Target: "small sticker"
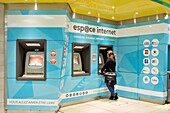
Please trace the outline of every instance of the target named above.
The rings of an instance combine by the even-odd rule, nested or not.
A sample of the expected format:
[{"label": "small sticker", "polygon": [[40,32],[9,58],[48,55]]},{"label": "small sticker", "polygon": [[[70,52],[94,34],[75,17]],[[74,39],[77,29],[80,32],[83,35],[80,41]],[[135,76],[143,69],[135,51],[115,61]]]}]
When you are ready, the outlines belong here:
[{"label": "small sticker", "polygon": [[150,71],[149,67],[144,67],[143,70],[144,75],[145,74],[149,74],[150,72]]},{"label": "small sticker", "polygon": [[144,49],[143,52],[144,57],[145,56],[149,56],[150,54],[150,50],[148,49]]},{"label": "small sticker", "polygon": [[51,64],[56,64],[56,59],[54,58],[53,57],[50,61]]},{"label": "small sticker", "polygon": [[149,65],[150,63],[150,59],[148,58],[144,58],[143,61],[144,66],[145,65]]},{"label": "small sticker", "polygon": [[157,67],[153,67],[151,70],[151,73],[154,74],[158,74],[159,72],[158,68]]},{"label": "small sticker", "polygon": [[156,78],[155,76],[151,78],[151,83],[155,85],[157,85],[159,81],[157,77]]},{"label": "small sticker", "polygon": [[147,38],[146,41],[145,39],[143,43],[144,47],[149,47],[150,43],[150,42]]},{"label": "small sticker", "polygon": [[93,62],[96,62],[96,58],[93,58]]},{"label": "small sticker", "polygon": [[63,67],[67,66],[66,65],[66,58],[63,58]]},{"label": "small sticker", "polygon": [[159,52],[160,51],[156,48],[153,48],[152,51],[152,55],[154,56],[158,56]]},{"label": "small sticker", "polygon": [[68,38],[66,34],[65,36],[65,44],[67,47],[68,43]]},{"label": "small sticker", "polygon": [[92,55],[95,56],[96,56],[96,53],[94,51]]},{"label": "small sticker", "polygon": [[56,56],[56,52],[57,51],[53,50],[50,52],[50,56]]},{"label": "small sticker", "polygon": [[143,78],[143,82],[146,84],[148,84],[150,82],[150,78],[148,76],[144,76]]},{"label": "small sticker", "polygon": [[159,64],[159,60],[157,58],[153,58],[151,61],[151,62],[153,66],[157,66]]},{"label": "small sticker", "polygon": [[67,49],[68,48],[64,47],[64,56],[67,56]]},{"label": "small sticker", "polygon": [[153,39],[152,41],[152,45],[153,47],[157,47],[159,44],[159,43],[158,39]]}]

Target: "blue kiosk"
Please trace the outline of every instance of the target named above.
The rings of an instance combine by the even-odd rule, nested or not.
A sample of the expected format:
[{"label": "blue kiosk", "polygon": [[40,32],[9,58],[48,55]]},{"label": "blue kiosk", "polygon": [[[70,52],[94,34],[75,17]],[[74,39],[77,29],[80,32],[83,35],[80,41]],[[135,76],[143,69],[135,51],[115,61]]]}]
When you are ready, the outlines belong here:
[{"label": "blue kiosk", "polygon": [[42,11],[24,10],[18,10],[14,11],[8,11],[7,42],[8,46],[7,67],[7,110],[58,110],[60,106],[66,103],[77,101],[108,95],[109,93],[105,85],[103,76],[99,73],[106,60],[106,52],[109,50],[113,50],[117,55],[117,80],[116,91],[120,96],[135,99],[157,101],[163,104],[168,100],[168,73],[167,75],[168,67],[168,54],[169,34],[168,29],[169,24],[166,20],[146,22],[138,24],[117,26],[92,22],[70,18],[67,11],[51,10]]}]

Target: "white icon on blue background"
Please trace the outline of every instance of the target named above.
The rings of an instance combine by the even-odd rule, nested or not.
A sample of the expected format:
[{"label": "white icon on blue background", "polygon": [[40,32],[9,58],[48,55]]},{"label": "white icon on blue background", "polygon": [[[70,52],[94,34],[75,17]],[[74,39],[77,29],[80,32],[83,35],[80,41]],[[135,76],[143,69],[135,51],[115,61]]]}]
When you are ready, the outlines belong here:
[{"label": "white icon on blue background", "polygon": [[152,54],[152,56],[158,56],[159,54],[159,50],[157,48],[153,48],[151,52]]},{"label": "white icon on blue background", "polygon": [[153,47],[157,47],[159,44],[159,43],[158,39],[153,39],[152,41],[152,45]]},{"label": "white icon on blue background", "polygon": [[149,65],[150,63],[150,59],[148,58],[144,58],[143,61],[144,66],[145,65]]},{"label": "white icon on blue background", "polygon": [[159,60],[157,58],[153,58],[151,61],[151,63],[153,66],[157,66],[159,64]]}]

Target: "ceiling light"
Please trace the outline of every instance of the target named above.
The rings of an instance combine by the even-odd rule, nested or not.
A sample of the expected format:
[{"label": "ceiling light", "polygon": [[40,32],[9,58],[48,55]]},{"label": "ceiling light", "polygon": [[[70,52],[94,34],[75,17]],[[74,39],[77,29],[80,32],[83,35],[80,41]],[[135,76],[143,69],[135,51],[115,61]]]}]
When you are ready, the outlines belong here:
[{"label": "ceiling light", "polygon": [[136,24],[136,18],[134,18],[134,24]]},{"label": "ceiling light", "polygon": [[157,21],[159,18],[157,13],[156,18]]},{"label": "ceiling light", "polygon": [[80,49],[84,48],[84,46],[75,46],[74,49]]},{"label": "ceiling light", "polygon": [[114,19],[114,16],[111,18]]},{"label": "ceiling light", "polygon": [[40,46],[40,44],[38,43],[26,43],[27,46]]},{"label": "ceiling light", "polygon": [[135,14],[139,14],[137,11]]},{"label": "ceiling light", "polygon": [[88,14],[91,14],[91,12],[88,12]]},{"label": "ceiling light", "polygon": [[75,13],[73,13],[72,18],[75,18]]},{"label": "ceiling light", "polygon": [[35,3],[34,8],[34,10],[37,10],[38,9],[37,4],[38,3]]},{"label": "ceiling light", "polygon": [[121,19],[120,24],[121,25],[123,25],[123,21]]},{"label": "ceiling light", "polygon": [[102,50],[108,49],[105,47],[100,47],[101,51]]},{"label": "ceiling light", "polygon": [[148,16],[148,21],[150,21],[150,18]]},{"label": "ceiling light", "polygon": [[167,13],[165,16],[165,19],[168,19],[169,15]]},{"label": "ceiling light", "polygon": [[100,22],[100,18],[98,18],[97,21],[98,24]]},{"label": "ceiling light", "polygon": [[114,7],[116,6],[112,6],[112,9],[116,8]]}]

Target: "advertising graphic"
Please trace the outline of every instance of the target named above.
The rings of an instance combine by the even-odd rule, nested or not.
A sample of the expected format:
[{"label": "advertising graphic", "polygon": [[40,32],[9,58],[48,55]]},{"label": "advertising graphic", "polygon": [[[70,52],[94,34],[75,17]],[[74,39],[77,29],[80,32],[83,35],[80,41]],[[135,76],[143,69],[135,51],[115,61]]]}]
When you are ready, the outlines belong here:
[{"label": "advertising graphic", "polygon": [[150,63],[150,59],[148,58],[144,58],[143,61],[144,66],[145,65],[149,65]]},{"label": "advertising graphic", "polygon": [[57,51],[53,50],[50,52],[50,56],[56,56],[56,52]]},{"label": "advertising graphic", "polygon": [[96,53],[94,52],[91,54],[94,56],[96,56]]},{"label": "advertising graphic", "polygon": [[51,64],[56,64],[56,59],[54,58],[53,57],[50,61]]},{"label": "advertising graphic", "polygon": [[148,49],[144,49],[143,52],[144,57],[145,56],[149,56],[150,54],[150,50]]},{"label": "advertising graphic", "polygon": [[96,62],[96,58],[93,58],[93,62]]},{"label": "advertising graphic", "polygon": [[153,66],[157,66],[159,64],[159,60],[157,58],[153,58],[151,61],[151,63]]},{"label": "advertising graphic", "polygon": [[158,84],[159,81],[157,77],[156,78],[155,76],[151,78],[151,83],[155,85]]},{"label": "advertising graphic", "polygon": [[148,76],[144,76],[143,78],[143,82],[146,84],[148,84],[150,82],[150,78]]},{"label": "advertising graphic", "polygon": [[61,77],[63,77],[65,74],[65,68],[63,68],[61,73]]},{"label": "advertising graphic", "polygon": [[67,49],[68,48],[64,47],[64,56],[67,56]]},{"label": "advertising graphic", "polygon": [[151,73],[154,74],[158,74],[159,72],[158,68],[157,67],[153,67],[151,70]]},{"label": "advertising graphic", "polygon": [[159,52],[160,51],[156,48],[153,48],[151,52],[152,54],[152,56],[158,56]]},{"label": "advertising graphic", "polygon": [[65,36],[65,43],[64,41],[65,45],[68,45],[68,38],[66,34]]},{"label": "advertising graphic", "polygon": [[152,41],[152,45],[153,47],[157,47],[159,44],[159,43],[158,39],[153,39]]},{"label": "advertising graphic", "polygon": [[146,41],[145,39],[143,43],[144,47],[149,47],[150,43],[150,42],[147,38]]},{"label": "advertising graphic", "polygon": [[144,67],[143,70],[144,75],[145,74],[149,74],[150,72],[150,71],[149,67]]},{"label": "advertising graphic", "polygon": [[66,66],[66,58],[63,58],[63,67]]},{"label": "advertising graphic", "polygon": [[86,90],[83,91],[70,93],[65,94],[66,99],[67,98],[76,97],[87,95],[88,95],[89,92]]},{"label": "advertising graphic", "polygon": [[64,84],[64,80],[63,78],[60,82],[60,90],[63,88]]}]

